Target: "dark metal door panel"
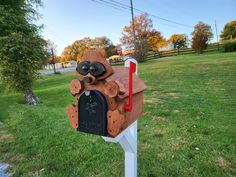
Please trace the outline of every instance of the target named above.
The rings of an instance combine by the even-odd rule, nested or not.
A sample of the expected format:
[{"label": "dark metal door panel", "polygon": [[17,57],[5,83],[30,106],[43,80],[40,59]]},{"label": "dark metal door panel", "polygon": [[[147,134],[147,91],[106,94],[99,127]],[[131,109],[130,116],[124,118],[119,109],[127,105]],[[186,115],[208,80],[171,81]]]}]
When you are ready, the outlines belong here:
[{"label": "dark metal door panel", "polygon": [[96,90],[93,90],[89,91],[85,91],[80,97],[78,102],[79,126],[79,131],[105,136],[107,136],[107,103],[106,99],[102,93]]}]

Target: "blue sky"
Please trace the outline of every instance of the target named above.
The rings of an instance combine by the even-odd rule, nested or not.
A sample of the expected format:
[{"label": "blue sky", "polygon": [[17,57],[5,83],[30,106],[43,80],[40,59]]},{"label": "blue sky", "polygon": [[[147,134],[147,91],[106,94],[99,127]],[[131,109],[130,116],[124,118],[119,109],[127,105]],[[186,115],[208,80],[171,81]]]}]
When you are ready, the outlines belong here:
[{"label": "blue sky", "polygon": [[[121,33],[125,25],[129,24],[131,17],[129,10],[119,10],[111,8],[95,2],[92,0],[43,0],[44,7],[39,9],[42,16],[40,23],[46,25],[42,33],[45,39],[49,39],[57,45],[57,50],[59,55],[66,46],[73,43],[76,40],[86,37],[92,37],[106,36],[112,40],[115,45],[120,42]],[[147,12],[153,15],[184,24],[191,27],[181,26],[161,20],[157,18],[150,17],[153,21],[153,27],[162,33],[165,38],[169,38],[172,33],[182,33],[187,34],[190,39],[190,34],[193,30],[193,26],[199,21],[202,21],[212,26],[212,29],[215,34],[214,21],[216,20],[219,34],[227,21],[236,20],[236,0],[133,0],[134,8]],[[115,0],[128,5],[130,4],[130,0]],[[135,12],[135,16],[141,13]],[[216,41],[216,36],[215,38],[211,41]],[[98,2],[102,1],[96,0]]]}]

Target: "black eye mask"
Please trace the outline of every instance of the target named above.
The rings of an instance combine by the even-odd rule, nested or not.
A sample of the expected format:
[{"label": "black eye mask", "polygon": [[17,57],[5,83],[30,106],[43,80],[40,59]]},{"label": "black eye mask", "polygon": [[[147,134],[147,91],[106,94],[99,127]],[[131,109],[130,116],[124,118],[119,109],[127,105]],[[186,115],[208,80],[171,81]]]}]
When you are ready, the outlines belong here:
[{"label": "black eye mask", "polygon": [[90,62],[85,61],[83,62],[78,63],[77,67],[76,68],[77,72],[81,74],[81,75],[85,75],[88,74],[90,65]]},{"label": "black eye mask", "polygon": [[102,75],[106,72],[106,68],[105,67],[102,63],[98,62],[91,62],[91,63],[87,61],[83,61],[78,64],[76,69],[78,73],[80,73],[82,75],[87,75],[89,73],[94,76],[97,77]]}]

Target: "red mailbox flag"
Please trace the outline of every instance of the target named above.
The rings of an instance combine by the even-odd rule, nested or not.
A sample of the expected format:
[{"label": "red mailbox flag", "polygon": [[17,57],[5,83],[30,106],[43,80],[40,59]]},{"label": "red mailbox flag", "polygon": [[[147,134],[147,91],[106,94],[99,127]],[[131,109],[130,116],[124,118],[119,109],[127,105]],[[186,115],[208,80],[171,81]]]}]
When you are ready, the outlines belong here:
[{"label": "red mailbox flag", "polygon": [[124,106],[125,111],[131,112],[132,110],[132,97],[133,93],[132,95],[133,89],[133,73],[136,72],[136,64],[134,62],[130,62],[129,73],[129,97],[128,104],[127,102]]}]

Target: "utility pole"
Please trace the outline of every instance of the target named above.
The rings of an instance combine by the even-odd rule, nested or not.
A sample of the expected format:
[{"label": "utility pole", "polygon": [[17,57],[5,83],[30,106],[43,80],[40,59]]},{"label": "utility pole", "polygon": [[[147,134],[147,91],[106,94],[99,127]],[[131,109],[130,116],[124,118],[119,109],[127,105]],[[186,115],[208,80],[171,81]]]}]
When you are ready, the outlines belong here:
[{"label": "utility pole", "polygon": [[55,63],[54,52],[53,47],[51,48],[52,60],[54,72],[55,75],[56,73]]},{"label": "utility pole", "polygon": [[219,46],[218,33],[216,21],[215,19],[215,28],[217,41],[218,50],[219,52]]},{"label": "utility pole", "polygon": [[133,4],[132,0],[130,0],[131,9],[132,23],[132,28],[133,36],[134,50],[134,54],[136,51],[136,41],[135,28],[134,18],[133,9]]}]

